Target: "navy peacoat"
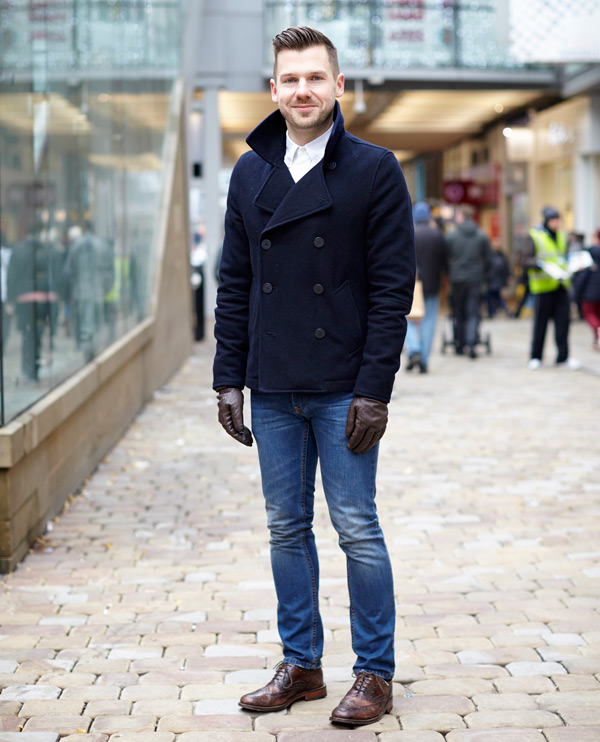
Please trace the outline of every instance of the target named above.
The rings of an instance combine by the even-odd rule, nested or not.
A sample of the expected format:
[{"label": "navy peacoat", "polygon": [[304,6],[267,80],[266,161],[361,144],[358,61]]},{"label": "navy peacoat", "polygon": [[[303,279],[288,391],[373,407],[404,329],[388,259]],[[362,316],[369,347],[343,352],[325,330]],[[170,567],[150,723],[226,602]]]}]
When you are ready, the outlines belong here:
[{"label": "navy peacoat", "polygon": [[389,402],[406,332],[406,314],[410,311],[415,277],[415,249],[410,198],[397,160],[392,152],[361,140],[346,132],[340,108],[336,101],[334,125],[323,159],[295,184],[284,161],[286,123],[278,110],[265,119],[246,139],[252,151],[244,154],[235,167],[230,181],[215,319],[216,354],[214,364],[214,388],[228,386],[268,392],[345,392]]}]

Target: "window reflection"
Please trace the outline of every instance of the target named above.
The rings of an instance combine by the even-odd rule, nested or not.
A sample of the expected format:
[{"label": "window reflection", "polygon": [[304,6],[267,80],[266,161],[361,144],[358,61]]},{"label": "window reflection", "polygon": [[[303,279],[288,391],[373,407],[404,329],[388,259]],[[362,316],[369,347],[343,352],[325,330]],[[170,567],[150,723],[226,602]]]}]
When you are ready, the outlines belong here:
[{"label": "window reflection", "polygon": [[164,2],[59,2],[15,2],[0,11],[0,295],[2,311],[1,349],[3,393],[3,424],[21,412],[146,317],[152,272],[154,236],[163,169],[162,154],[173,82],[178,72],[176,63],[180,31],[180,3],[175,0]]}]

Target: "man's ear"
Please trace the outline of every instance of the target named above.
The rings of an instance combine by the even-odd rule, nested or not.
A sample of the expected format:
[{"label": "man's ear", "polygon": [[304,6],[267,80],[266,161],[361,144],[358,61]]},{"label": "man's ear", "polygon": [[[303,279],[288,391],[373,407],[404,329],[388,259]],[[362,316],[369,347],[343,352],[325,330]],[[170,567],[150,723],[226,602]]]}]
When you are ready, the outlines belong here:
[{"label": "man's ear", "polygon": [[278,96],[276,84],[273,78],[270,81],[271,95],[273,102],[278,103]]},{"label": "man's ear", "polygon": [[338,76],[336,83],[336,98],[340,98],[344,94],[344,90],[345,80],[344,76],[341,72]]}]

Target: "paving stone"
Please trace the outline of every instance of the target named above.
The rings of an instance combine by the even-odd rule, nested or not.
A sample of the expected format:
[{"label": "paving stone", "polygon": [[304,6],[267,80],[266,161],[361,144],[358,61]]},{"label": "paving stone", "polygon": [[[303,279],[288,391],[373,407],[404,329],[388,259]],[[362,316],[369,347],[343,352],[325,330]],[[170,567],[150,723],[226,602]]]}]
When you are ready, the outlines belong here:
[{"label": "paving stone", "polygon": [[449,733],[446,738],[446,742],[546,742],[546,739],[540,730],[521,728],[519,729],[500,729],[472,730],[464,731],[456,730]]},{"label": "paving stone", "polygon": [[34,732],[27,733],[21,732],[5,732],[0,735],[0,742],[58,742],[59,738],[58,733]]},{"label": "paving stone", "polygon": [[[493,681],[495,687],[501,693],[511,693],[540,694],[556,691],[556,687],[551,679],[543,676],[521,676],[519,677],[514,677],[498,678]],[[562,678],[567,676],[558,676]]]},{"label": "paving stone", "polygon": [[84,706],[83,702],[79,700],[69,699],[64,700],[30,700],[25,702],[20,710],[19,715],[23,717],[44,716],[75,716],[81,714]]},{"label": "paving stone", "polygon": [[194,731],[227,730],[248,732],[252,731],[252,718],[249,714],[229,715],[226,714],[222,715],[204,715],[190,716],[170,715],[162,717],[159,721],[157,727],[158,731],[168,731],[180,734],[185,732]]},{"label": "paving stone", "polygon": [[86,715],[92,718],[96,718],[100,716],[111,716],[120,715],[125,716],[130,715],[132,703],[126,700],[112,700],[97,700],[87,703],[85,710]]},{"label": "paving stone", "polygon": [[85,686],[69,687],[64,690],[60,696],[61,700],[72,699],[80,700],[84,702],[114,700],[118,699],[122,688],[115,686],[103,686],[93,685],[91,686]]},{"label": "paving stone", "polygon": [[429,731],[414,731],[386,732],[378,735],[379,742],[444,742],[444,738],[440,733]]},{"label": "paving stone", "polygon": [[582,691],[580,692],[573,692],[551,693],[543,694],[537,697],[537,703],[540,709],[549,711],[562,713],[564,709],[591,708],[600,708],[600,691],[594,691],[588,692]]},{"label": "paving stone", "polygon": [[175,735],[167,732],[128,732],[120,734],[120,733],[110,735],[110,739],[113,742],[173,742],[175,739]]},{"label": "paving stone", "polygon": [[435,713],[444,712],[463,716],[476,710],[474,703],[470,699],[456,695],[436,695],[431,697],[427,696],[399,697],[395,695],[392,713],[398,715],[417,713]]},{"label": "paving stone", "polygon": [[410,691],[416,695],[454,695],[470,697],[477,694],[488,692],[492,692],[493,688],[491,682],[477,678],[457,678],[445,680],[432,680],[418,681],[410,685]]},{"label": "paving stone", "polygon": [[0,732],[6,732],[21,731],[23,724],[23,719],[18,718],[15,716],[8,716],[0,715]]},{"label": "paving stone", "polygon": [[[377,738],[374,732],[363,730],[353,729],[351,730],[342,730],[320,731],[318,736],[320,742],[376,742]],[[315,731],[286,731],[277,736],[277,742],[314,742],[315,738]],[[231,742],[238,742],[237,739]],[[270,742],[265,739],[264,742]]]},{"label": "paving stone", "polygon": [[448,732],[454,729],[458,729],[467,728],[461,716],[450,713],[409,713],[411,714],[401,715],[400,719],[403,730],[429,730],[441,732]]},{"label": "paving stone", "polygon": [[535,728],[543,728],[555,726],[562,726],[561,718],[555,714],[545,711],[539,711],[523,709],[510,709],[512,710],[490,711],[483,711],[470,714],[465,717],[465,721],[469,728],[487,729],[512,727]]},{"label": "paving stone", "polygon": [[24,727],[24,733],[33,732],[55,732],[62,736],[87,732],[92,721],[89,717],[83,716],[51,716],[45,715],[28,719]]},{"label": "paving stone", "polygon": [[566,674],[567,671],[564,666],[556,662],[513,662],[506,665],[506,669],[514,676],[528,676],[532,675],[549,676],[562,674]]},{"label": "paving stone", "polygon": [[561,708],[559,713],[566,725],[589,726],[600,726],[600,707],[591,708],[587,707],[581,708],[570,707],[568,708]]},{"label": "paving stone", "polygon": [[0,717],[5,716],[16,716],[18,713],[22,705],[22,703],[18,701],[0,701]]},{"label": "paving stone", "polygon": [[119,732],[153,732],[155,728],[156,716],[119,716],[111,715],[98,717],[93,722],[90,731],[111,734]]},{"label": "paving stone", "polygon": [[24,702],[30,700],[50,700],[57,699],[62,691],[59,687],[48,685],[24,685],[22,686],[13,686],[5,687],[0,694],[0,700],[15,700]]},{"label": "paving stone", "polygon": [[123,688],[120,694],[120,699],[126,701],[149,701],[154,699],[161,700],[178,700],[180,691],[179,686],[157,685],[135,685]]},{"label": "paving stone", "polygon": [[[492,711],[505,710],[532,709],[534,710],[538,708],[536,701],[532,696],[522,693],[502,693],[498,694],[485,694],[473,696],[472,700],[477,707],[477,711]],[[543,710],[553,710],[543,706]]]},{"label": "paving stone", "polygon": [[[178,742],[273,742],[273,737],[266,733],[253,732],[251,736],[244,732],[198,731],[200,732],[186,732],[177,737]],[[372,736],[367,742],[375,742],[376,737]],[[293,742],[304,742],[296,740]]]},{"label": "paving stone", "polygon": [[600,742],[600,726],[596,727],[587,727],[571,726],[573,727],[554,728],[545,730],[544,734],[548,742]]},{"label": "paving stone", "polygon": [[192,714],[193,708],[192,702],[172,699],[156,699],[152,700],[144,700],[133,703],[132,715],[143,714],[154,714],[158,716],[175,715],[185,715]]}]

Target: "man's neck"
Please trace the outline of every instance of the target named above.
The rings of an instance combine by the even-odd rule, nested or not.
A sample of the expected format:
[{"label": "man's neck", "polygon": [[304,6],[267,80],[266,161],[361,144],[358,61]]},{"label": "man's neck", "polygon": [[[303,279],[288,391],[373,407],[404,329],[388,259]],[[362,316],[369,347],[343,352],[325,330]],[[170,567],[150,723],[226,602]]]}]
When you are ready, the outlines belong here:
[{"label": "man's neck", "polygon": [[287,132],[290,139],[296,145],[301,147],[306,145],[323,135],[331,128],[333,122],[333,118],[317,130],[309,129],[305,130],[292,128],[287,124]]}]

